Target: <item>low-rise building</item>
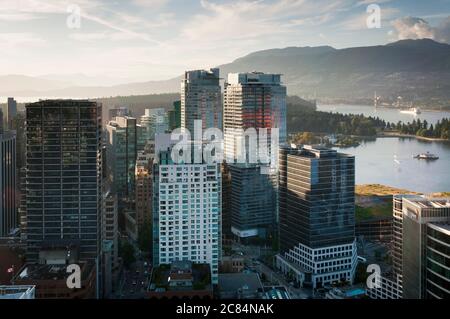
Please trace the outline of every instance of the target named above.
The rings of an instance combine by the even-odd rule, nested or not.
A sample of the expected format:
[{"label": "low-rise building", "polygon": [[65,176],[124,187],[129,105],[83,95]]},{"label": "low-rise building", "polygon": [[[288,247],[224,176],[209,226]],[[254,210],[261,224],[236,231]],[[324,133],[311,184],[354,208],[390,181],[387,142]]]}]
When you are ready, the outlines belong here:
[{"label": "low-rise building", "polygon": [[195,298],[212,299],[213,295],[213,291],[211,281],[210,268],[208,264],[195,264],[189,261],[176,261],[169,265],[161,265],[153,269],[151,281],[147,295],[150,298]]},{"label": "low-rise building", "polygon": [[236,255],[227,256],[223,256],[221,260],[221,264],[220,266],[221,272],[226,273],[238,273],[242,272],[245,266],[244,261],[244,257],[240,255],[234,254]]},{"label": "low-rise building", "polygon": [[21,286],[35,286],[36,292],[36,299],[91,299],[96,297],[96,268],[94,262],[83,262],[79,264],[81,272],[81,288],[77,289],[70,289],[67,284],[67,279],[70,274],[67,270],[67,265],[63,264],[49,264],[27,263],[19,271],[14,279],[14,284]]},{"label": "low-rise building", "polygon": [[219,274],[219,295],[220,299],[259,299],[263,297],[264,293],[262,284],[259,275],[256,273],[251,272],[249,273],[233,273]]}]

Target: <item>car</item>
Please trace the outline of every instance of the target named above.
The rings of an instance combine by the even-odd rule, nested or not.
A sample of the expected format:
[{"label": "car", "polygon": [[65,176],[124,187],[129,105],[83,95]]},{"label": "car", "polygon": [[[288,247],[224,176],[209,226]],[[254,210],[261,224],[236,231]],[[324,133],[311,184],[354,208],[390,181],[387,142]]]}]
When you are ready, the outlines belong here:
[{"label": "car", "polygon": [[133,279],[132,285],[136,285],[138,283],[134,280]]},{"label": "car", "polygon": [[147,267],[148,265],[148,263],[146,262],[144,262],[144,267]]}]

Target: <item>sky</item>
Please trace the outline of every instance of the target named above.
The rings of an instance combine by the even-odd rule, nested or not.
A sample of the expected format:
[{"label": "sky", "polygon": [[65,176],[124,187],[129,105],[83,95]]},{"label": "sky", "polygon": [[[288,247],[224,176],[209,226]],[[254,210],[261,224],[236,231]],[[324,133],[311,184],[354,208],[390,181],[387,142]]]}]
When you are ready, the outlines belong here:
[{"label": "sky", "polygon": [[[17,74],[63,79],[80,75],[87,76],[104,85],[132,82],[169,79],[179,75],[185,70],[207,68],[230,62],[254,51],[292,46],[310,46],[329,45],[337,48],[378,45],[402,39],[431,38],[441,42],[450,42],[450,0],[252,0],[0,0],[0,75]],[[376,4],[380,9],[380,28],[368,28],[367,20],[374,12],[366,12],[370,4]]]}]

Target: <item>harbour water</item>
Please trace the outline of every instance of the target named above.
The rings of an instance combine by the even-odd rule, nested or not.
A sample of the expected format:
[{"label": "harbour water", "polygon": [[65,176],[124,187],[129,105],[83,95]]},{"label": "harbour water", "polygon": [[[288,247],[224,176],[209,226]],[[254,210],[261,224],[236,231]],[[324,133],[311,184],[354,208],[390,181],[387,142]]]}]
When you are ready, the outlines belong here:
[{"label": "harbour water", "polygon": [[[392,137],[388,138],[379,138],[373,141],[362,142],[359,147],[337,148],[340,152],[356,155],[356,184],[370,184],[377,183],[424,193],[443,192],[450,192],[450,142],[436,142],[424,141],[413,138],[401,138]],[[325,106],[321,105],[317,109],[324,111],[344,113],[361,114],[368,116],[377,116],[391,122],[406,121],[408,119],[412,120],[414,116],[401,113],[397,110],[391,109],[379,109],[375,111],[373,107],[347,105]],[[425,119],[430,123],[435,123],[440,119],[446,117],[450,118],[450,112],[424,112],[418,116],[421,120]],[[416,159],[412,157],[428,151],[439,156],[439,160],[429,161]]]}]

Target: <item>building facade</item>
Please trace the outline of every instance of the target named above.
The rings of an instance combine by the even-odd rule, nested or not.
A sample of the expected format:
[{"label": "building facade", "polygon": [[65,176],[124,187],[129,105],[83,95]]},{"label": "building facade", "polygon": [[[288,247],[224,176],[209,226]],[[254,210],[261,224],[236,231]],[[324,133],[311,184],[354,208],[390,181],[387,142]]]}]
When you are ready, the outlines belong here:
[{"label": "building facade", "polygon": [[277,267],[284,272],[293,274],[296,281],[302,285],[307,284],[315,288],[331,283],[341,281],[353,282],[357,261],[355,234],[355,161],[354,157],[321,147],[305,147],[301,149],[283,148],[280,153],[279,192],[278,196],[279,210],[279,223],[280,253],[276,258]]},{"label": "building facade", "polygon": [[181,128],[181,101],[175,101],[173,104],[173,109],[168,112],[169,124],[169,130],[172,131],[178,128]]},{"label": "building facade", "polygon": [[218,284],[218,269],[221,250],[221,173],[219,164],[173,164],[167,151],[158,151],[157,162],[154,166],[153,197],[154,208],[153,213],[153,251],[154,265],[169,264],[176,261],[190,261],[194,263],[205,263],[210,264],[212,284]]},{"label": "building facade", "polygon": [[135,172],[136,176],[136,221],[139,229],[145,225],[150,225],[152,218],[152,197],[153,199],[152,190],[152,183],[153,177],[152,173],[153,163],[154,154],[148,151],[144,151],[139,153],[138,158],[136,164],[136,168]]},{"label": "building facade", "polygon": [[403,198],[402,203],[403,212],[402,229],[402,249],[403,253],[402,258],[402,276],[403,298],[408,299],[422,299],[430,297],[439,298],[444,293],[448,294],[449,282],[450,277],[447,266],[449,245],[444,241],[449,239],[446,234],[446,229],[445,225],[439,226],[439,223],[446,223],[450,222],[450,200],[421,197]]},{"label": "building facade", "polygon": [[0,127],[2,126],[4,131],[11,130],[13,129],[13,121],[15,117],[17,114],[17,103],[15,99],[11,97],[7,98],[7,102],[0,112],[2,115],[2,120],[0,123]]},{"label": "building facade", "polygon": [[121,198],[128,198],[133,197],[135,188],[135,167],[138,150],[138,129],[136,119],[132,117],[125,117],[117,116],[114,120],[109,122],[106,128],[107,134],[107,163],[108,177],[112,182],[112,191],[116,193]]},{"label": "building facade", "polygon": [[219,69],[211,69],[210,71],[200,70],[186,72],[181,85],[181,127],[189,130],[192,137],[194,133],[194,120],[202,120],[202,129],[213,128],[217,128],[222,129],[222,105],[221,90],[219,74]]},{"label": "building facade", "polygon": [[427,229],[426,252],[426,298],[433,299],[450,299],[450,222],[445,223],[429,223]]},{"label": "building facade", "polygon": [[101,119],[102,109],[101,104],[84,100],[46,100],[26,105],[26,132],[27,138],[26,177],[27,261],[35,262],[41,259],[39,255],[43,249],[61,247],[65,250],[69,246],[77,246],[79,260],[92,261],[96,259],[100,250],[101,200],[102,194]]},{"label": "building facade", "polygon": [[6,237],[14,230],[18,227],[18,220],[16,202],[16,137],[15,131],[6,131],[2,133],[0,131],[0,213],[0,237]]},{"label": "building facade", "polygon": [[279,128],[279,141],[281,145],[286,142],[287,135],[286,126],[286,87],[281,84],[281,75],[275,74],[267,74],[256,72],[253,73],[243,73],[229,74],[224,89],[224,118],[223,122],[224,130],[224,148],[226,157],[232,159],[237,158],[239,150],[237,141],[243,140],[243,133],[248,129],[255,129],[258,133],[260,129],[267,129],[268,147],[270,152],[270,140],[272,128]]},{"label": "building facade", "polygon": [[273,237],[276,223],[276,192],[277,180],[275,174],[261,174],[261,169],[259,165],[253,164],[232,164],[226,166],[229,168],[231,180],[231,186],[228,191],[231,193],[229,207],[231,214],[231,232],[241,240],[253,237],[266,238]]},{"label": "building facade", "polygon": [[147,140],[154,140],[156,134],[162,134],[167,132],[169,128],[169,121],[167,111],[163,108],[158,108],[154,109],[146,109],[144,114],[141,118],[141,125],[145,131],[145,135]]}]

